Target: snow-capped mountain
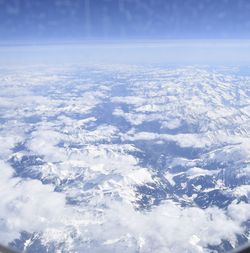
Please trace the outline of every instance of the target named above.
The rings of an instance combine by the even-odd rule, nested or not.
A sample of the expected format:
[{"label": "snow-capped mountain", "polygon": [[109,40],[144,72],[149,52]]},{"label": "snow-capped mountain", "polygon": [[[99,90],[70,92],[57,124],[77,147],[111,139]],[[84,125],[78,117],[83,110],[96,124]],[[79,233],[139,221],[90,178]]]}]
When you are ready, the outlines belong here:
[{"label": "snow-capped mountain", "polygon": [[15,69],[10,67],[1,69],[0,86],[0,173],[0,236],[2,241],[27,252],[37,253],[50,252],[127,252],[163,252],[222,252],[248,241],[250,233],[250,76],[241,74],[240,68],[180,67],[113,65],[94,65],[48,68],[43,66]]}]

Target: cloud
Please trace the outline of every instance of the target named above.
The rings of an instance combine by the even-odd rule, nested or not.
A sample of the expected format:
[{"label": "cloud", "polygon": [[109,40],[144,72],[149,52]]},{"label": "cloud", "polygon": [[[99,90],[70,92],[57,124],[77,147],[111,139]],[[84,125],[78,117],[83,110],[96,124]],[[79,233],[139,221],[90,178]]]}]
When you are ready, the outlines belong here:
[{"label": "cloud", "polygon": [[[72,251],[97,252],[135,252],[139,250],[144,253],[151,252],[184,252],[203,252],[207,246],[220,244],[222,239],[229,240],[233,245],[236,241],[236,235],[243,232],[242,222],[250,218],[249,204],[232,204],[226,211],[213,207],[205,209],[194,207],[182,207],[172,201],[167,201],[149,211],[136,211],[130,202],[105,198],[105,209],[97,204],[96,209],[93,205],[67,206],[64,194],[54,192],[53,186],[41,184],[38,180],[22,180],[12,177],[13,170],[8,165],[1,161],[1,186],[0,196],[2,200],[0,204],[1,236],[5,243],[19,237],[19,233],[24,230],[39,233],[43,243],[47,244],[53,242],[57,244],[63,243],[64,250]],[[132,174],[128,174],[130,178],[135,178]],[[141,177],[136,176],[137,180]]]},{"label": "cloud", "polygon": [[192,168],[186,171],[186,173],[190,179],[201,176],[205,176],[208,175],[210,176],[218,174],[219,170],[206,170],[201,168],[195,167]]},{"label": "cloud", "polygon": [[64,140],[64,135],[52,129],[49,126],[45,125],[45,127],[41,127],[38,130],[33,132],[30,139],[26,144],[27,148],[35,154],[38,154],[45,157],[45,159],[49,162],[56,162],[63,161],[67,159],[67,156],[66,151],[58,146],[59,142]]},{"label": "cloud", "polygon": [[[242,227],[240,227],[241,218],[233,219],[227,215],[224,211],[217,208],[202,209],[194,207],[183,208],[171,201],[167,201],[149,212],[143,212],[135,211],[132,206],[125,205],[122,203],[112,203],[111,209],[104,212],[103,216],[104,222],[101,223],[101,226],[95,227],[93,233],[97,243],[93,243],[89,247],[82,245],[79,247],[86,252],[125,252],[141,252],[145,253],[150,252],[183,252],[184,249],[187,252],[206,252],[205,248],[209,245],[216,245],[220,244],[222,239],[229,240],[233,245],[236,240],[236,233],[242,233]],[[232,209],[236,208],[233,205]]]},{"label": "cloud", "polygon": [[0,161],[1,176],[0,179],[0,196],[1,200],[0,207],[0,232],[1,242],[4,243],[10,242],[19,237],[19,233],[23,231],[36,232],[42,231],[49,227],[60,226],[60,222],[66,214],[65,198],[62,194],[54,192],[54,187],[50,185],[44,185],[38,180],[20,180],[19,178],[13,177],[13,169],[8,165],[2,161]]}]

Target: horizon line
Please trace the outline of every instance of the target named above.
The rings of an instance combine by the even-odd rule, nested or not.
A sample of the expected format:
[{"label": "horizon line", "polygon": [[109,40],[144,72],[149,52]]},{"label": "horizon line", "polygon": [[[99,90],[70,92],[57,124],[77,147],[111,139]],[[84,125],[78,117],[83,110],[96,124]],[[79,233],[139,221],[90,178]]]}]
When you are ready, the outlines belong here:
[{"label": "horizon line", "polygon": [[148,45],[152,44],[153,45],[174,45],[172,46],[178,45],[182,45],[183,43],[187,43],[187,45],[200,45],[211,46],[209,45],[215,46],[214,42],[219,45],[234,45],[238,44],[245,45],[250,45],[250,39],[213,39],[209,38],[207,39],[201,38],[203,39],[101,39],[103,40],[95,39],[73,40],[42,40],[34,41],[30,40],[10,41],[0,41],[0,47],[26,46],[32,46],[65,45],[93,45],[91,46],[100,45],[126,45],[131,44],[131,45],[135,44],[136,45],[141,44]]}]

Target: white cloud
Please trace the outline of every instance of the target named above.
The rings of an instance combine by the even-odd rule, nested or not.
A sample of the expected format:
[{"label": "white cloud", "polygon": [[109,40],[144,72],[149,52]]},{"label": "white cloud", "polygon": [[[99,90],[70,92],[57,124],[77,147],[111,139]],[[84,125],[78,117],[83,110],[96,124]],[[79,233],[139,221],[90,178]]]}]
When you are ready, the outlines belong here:
[{"label": "white cloud", "polygon": [[49,162],[54,162],[63,161],[68,158],[67,157],[66,152],[63,148],[58,147],[57,145],[60,141],[64,139],[64,135],[56,131],[54,131],[50,129],[40,129],[40,130],[33,132],[31,136],[31,140],[27,143],[27,147],[34,153],[40,155],[45,156],[45,159]]},{"label": "white cloud", "polygon": [[162,122],[162,128],[173,129],[175,129],[181,126],[181,120],[177,118],[172,118],[174,119],[170,119],[167,121]]},{"label": "white cloud", "polygon": [[0,207],[0,235],[2,243],[7,243],[19,237],[19,233],[23,231],[35,232],[39,232],[49,227],[57,226],[61,227],[60,223],[67,212],[66,213],[65,198],[62,194],[54,192],[54,188],[49,185],[43,185],[39,180],[25,180],[23,181],[18,178],[12,178],[13,171],[11,167],[10,167],[2,161],[0,161],[1,176],[0,179],[0,196],[1,200]]},{"label": "white cloud", "polygon": [[241,233],[242,229],[238,220],[234,220],[228,217],[225,212],[216,208],[201,209],[193,207],[191,208],[182,208],[171,201],[167,201],[149,212],[142,212],[136,211],[132,208],[121,203],[113,204],[111,210],[105,212],[105,222],[95,230],[95,236],[98,242],[103,242],[98,245],[91,245],[92,252],[107,252],[111,250],[113,252],[122,252],[126,249],[126,252],[135,252],[139,250],[144,253],[149,252],[183,252],[184,249],[187,252],[204,252],[203,248],[209,245],[216,245],[220,243],[222,239],[226,239],[234,243],[236,238],[234,233]]},{"label": "white cloud", "polygon": [[217,174],[218,174],[219,170],[206,170],[201,168],[195,167],[192,168],[186,171],[186,173],[190,179],[200,176],[207,176],[205,175],[211,176]]}]

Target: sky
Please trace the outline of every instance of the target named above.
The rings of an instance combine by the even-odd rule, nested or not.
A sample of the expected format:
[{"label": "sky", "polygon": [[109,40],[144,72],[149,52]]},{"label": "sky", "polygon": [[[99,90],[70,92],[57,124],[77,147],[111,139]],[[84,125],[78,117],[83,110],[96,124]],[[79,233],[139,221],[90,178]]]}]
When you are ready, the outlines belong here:
[{"label": "sky", "polygon": [[110,63],[129,63],[190,64],[248,64],[250,60],[250,0],[244,0],[0,0],[0,51],[1,55],[0,64],[41,63],[91,63],[95,62]]},{"label": "sky", "polygon": [[30,41],[68,41],[91,40],[131,40],[183,39],[250,39],[250,1],[246,0],[0,0],[0,40],[2,43]]},{"label": "sky", "polygon": [[52,65],[93,64],[115,64],[172,65],[206,65],[249,66],[250,56],[250,41],[234,40],[168,40],[164,41],[148,41],[102,42],[90,42],[68,43],[56,44],[58,43],[46,44],[41,43],[37,44],[6,45],[0,47],[0,66],[16,66],[24,64]]}]

